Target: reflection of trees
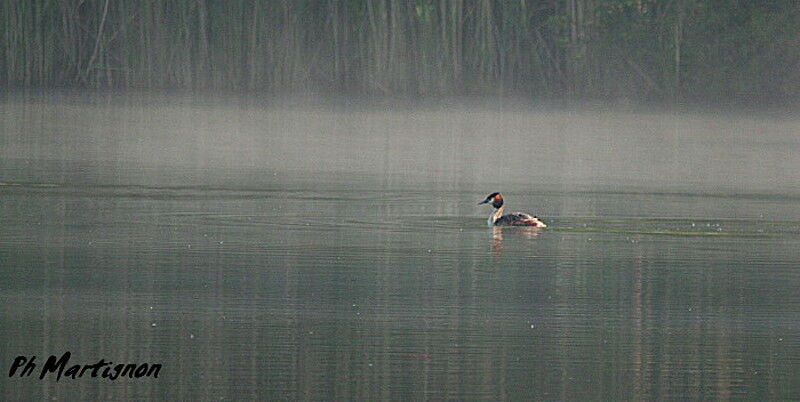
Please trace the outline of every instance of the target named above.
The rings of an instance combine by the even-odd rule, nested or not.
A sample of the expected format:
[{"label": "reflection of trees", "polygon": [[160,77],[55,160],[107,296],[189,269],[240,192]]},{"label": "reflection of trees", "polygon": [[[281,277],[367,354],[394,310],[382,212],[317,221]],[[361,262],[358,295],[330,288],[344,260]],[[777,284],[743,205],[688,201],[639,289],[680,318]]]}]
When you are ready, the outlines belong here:
[{"label": "reflection of trees", "polygon": [[[603,250],[603,245],[573,241],[568,244],[576,247],[560,254],[554,292],[559,295],[554,315],[559,329],[553,347],[560,351],[559,366],[563,394],[559,397],[567,399],[586,398],[587,389],[592,388],[591,397],[602,399],[630,399],[653,400],[676,398],[733,398],[744,395],[769,393],[766,384],[785,383],[789,377],[771,374],[758,381],[753,375],[775,365],[762,349],[774,342],[763,339],[765,328],[753,327],[749,323],[760,323],[763,317],[743,315],[740,310],[753,308],[747,303],[750,283],[741,275],[749,269],[740,256],[723,254],[705,255],[706,250],[692,247],[697,240],[671,239],[656,241],[645,236],[611,250]],[[590,259],[596,263],[588,264],[580,262]],[[785,368],[790,359],[781,359]],[[675,243],[670,247],[663,247],[664,243]]]},{"label": "reflection of trees", "polygon": [[[760,303],[783,309],[767,292],[770,285],[784,292],[788,284],[750,281],[747,255],[722,242],[643,236],[632,240],[613,236],[587,241],[592,235],[506,228],[466,234],[440,233],[410,236],[405,232],[377,231],[365,235],[346,227],[324,233],[328,247],[306,245],[303,231],[289,231],[230,250],[204,243],[167,217],[158,218],[165,225],[118,236],[79,230],[69,216],[88,207],[83,201],[60,201],[42,207],[48,224],[13,255],[15,261],[32,269],[17,274],[43,281],[20,281],[14,289],[26,293],[17,310],[3,309],[3,325],[22,315],[6,341],[18,354],[30,349],[40,357],[69,350],[81,362],[99,358],[164,362],[164,370],[159,381],[102,383],[86,381],[71,384],[30,381],[8,390],[11,398],[66,396],[112,399],[176,396],[181,398],[358,399],[570,399],[639,400],[732,398],[753,395],[782,400],[791,397],[795,351],[774,341],[782,329],[762,316],[747,316]],[[102,246],[86,246],[84,240],[106,238]],[[363,236],[372,236],[367,250]],[[114,201],[103,208],[118,209]]]}]

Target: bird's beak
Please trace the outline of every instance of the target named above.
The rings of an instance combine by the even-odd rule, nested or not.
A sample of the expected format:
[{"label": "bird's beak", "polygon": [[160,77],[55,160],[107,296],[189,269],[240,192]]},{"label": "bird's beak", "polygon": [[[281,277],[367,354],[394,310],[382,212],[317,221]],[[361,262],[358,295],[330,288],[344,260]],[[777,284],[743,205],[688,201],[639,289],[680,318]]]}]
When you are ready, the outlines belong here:
[{"label": "bird's beak", "polygon": [[484,204],[489,202],[489,199],[486,199],[478,203],[478,205]]}]

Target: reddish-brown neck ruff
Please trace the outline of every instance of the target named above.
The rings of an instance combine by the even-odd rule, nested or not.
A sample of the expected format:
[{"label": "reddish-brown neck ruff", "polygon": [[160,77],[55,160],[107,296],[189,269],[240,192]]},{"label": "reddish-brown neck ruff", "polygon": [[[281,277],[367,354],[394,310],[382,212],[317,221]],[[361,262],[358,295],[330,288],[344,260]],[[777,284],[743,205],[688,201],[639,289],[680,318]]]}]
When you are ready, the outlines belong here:
[{"label": "reddish-brown neck ruff", "polygon": [[504,202],[502,196],[498,193],[494,193],[493,197],[492,198],[492,205],[493,207],[498,209],[502,207]]}]

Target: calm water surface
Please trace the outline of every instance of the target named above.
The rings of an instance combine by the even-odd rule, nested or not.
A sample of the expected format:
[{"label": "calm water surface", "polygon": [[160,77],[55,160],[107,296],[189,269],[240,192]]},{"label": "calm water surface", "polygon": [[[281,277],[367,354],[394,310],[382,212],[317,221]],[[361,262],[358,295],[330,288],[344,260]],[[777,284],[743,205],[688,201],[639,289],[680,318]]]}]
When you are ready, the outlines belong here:
[{"label": "calm water surface", "polygon": [[[788,117],[553,110],[492,105],[424,107],[297,106],[238,100],[204,101],[178,97],[89,98],[59,95],[3,100],[0,139],[0,391],[11,399],[346,399],[631,400],[736,398],[787,400],[800,398],[800,187],[800,123]],[[159,378],[119,380],[7,378],[9,366],[17,355],[47,356],[72,351],[72,365],[99,361],[163,363]],[[540,215],[548,229],[487,228],[488,207],[475,205],[493,190],[503,192],[510,209]]]}]

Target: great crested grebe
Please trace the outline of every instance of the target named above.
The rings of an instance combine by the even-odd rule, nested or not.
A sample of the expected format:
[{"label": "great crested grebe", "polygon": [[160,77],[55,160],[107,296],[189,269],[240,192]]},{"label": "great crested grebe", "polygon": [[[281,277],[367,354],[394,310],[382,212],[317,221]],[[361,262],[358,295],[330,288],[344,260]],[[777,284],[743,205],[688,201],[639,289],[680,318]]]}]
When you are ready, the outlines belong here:
[{"label": "great crested grebe", "polygon": [[519,212],[505,215],[502,215],[504,209],[502,196],[496,192],[489,195],[486,199],[479,203],[479,205],[489,203],[496,209],[489,217],[488,222],[488,226],[522,226],[545,227],[548,226],[535,216]]}]

